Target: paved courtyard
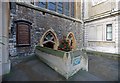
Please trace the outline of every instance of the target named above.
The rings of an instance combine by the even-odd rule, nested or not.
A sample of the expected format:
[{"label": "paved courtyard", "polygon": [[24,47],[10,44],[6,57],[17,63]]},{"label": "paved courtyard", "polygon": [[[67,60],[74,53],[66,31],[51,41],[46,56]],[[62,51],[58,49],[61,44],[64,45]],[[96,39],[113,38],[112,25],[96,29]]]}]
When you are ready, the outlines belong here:
[{"label": "paved courtyard", "polygon": [[3,78],[3,81],[118,81],[118,60],[116,60],[104,57],[99,56],[95,56],[91,55],[90,57],[89,55],[89,72],[88,72],[81,70],[77,73],[71,77],[67,80],[62,76],[58,73],[56,72],[40,60],[36,57],[34,56],[30,57],[19,63],[15,65],[14,62],[15,64],[14,60],[12,63],[12,67],[11,71],[7,76],[6,74]]}]

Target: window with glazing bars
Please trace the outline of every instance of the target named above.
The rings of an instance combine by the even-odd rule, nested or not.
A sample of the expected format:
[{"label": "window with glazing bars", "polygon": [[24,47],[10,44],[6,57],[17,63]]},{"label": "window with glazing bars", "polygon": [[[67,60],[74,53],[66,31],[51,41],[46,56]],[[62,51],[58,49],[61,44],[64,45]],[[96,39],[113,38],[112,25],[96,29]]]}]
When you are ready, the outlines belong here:
[{"label": "window with glazing bars", "polygon": [[66,2],[40,2],[39,0],[39,5],[40,7],[49,9],[49,10],[57,12],[61,14],[66,14],[64,15],[74,17],[74,0],[71,0],[73,2],[69,2],[70,0],[66,0]]},{"label": "window with glazing bars", "polygon": [[57,11],[58,13],[63,14],[63,2],[58,2],[57,7]]},{"label": "window with glazing bars", "polygon": [[71,2],[71,17],[74,17],[74,2],[75,1]]},{"label": "window with glazing bars", "polygon": [[46,8],[46,4],[48,3],[45,2],[39,2],[39,6],[43,8]]},{"label": "window with glazing bars", "polygon": [[68,16],[69,16],[69,2],[67,1],[68,2],[64,2],[64,14]]},{"label": "window with glazing bars", "polygon": [[107,24],[106,27],[106,40],[108,41],[112,41],[112,24]]},{"label": "window with glazing bars", "polygon": [[54,11],[56,11],[56,2],[48,2],[48,9]]}]

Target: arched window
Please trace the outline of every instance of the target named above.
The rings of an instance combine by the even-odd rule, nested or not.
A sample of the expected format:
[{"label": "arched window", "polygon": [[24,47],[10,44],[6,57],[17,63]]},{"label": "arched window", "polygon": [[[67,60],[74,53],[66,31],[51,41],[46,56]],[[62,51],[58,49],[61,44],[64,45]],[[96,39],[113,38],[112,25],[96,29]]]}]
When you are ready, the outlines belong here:
[{"label": "arched window", "polygon": [[71,5],[71,17],[74,17],[74,8],[75,10],[74,4],[74,0],[72,0]]},{"label": "arched window", "polygon": [[70,12],[69,14],[70,11],[69,10],[69,4],[70,6],[69,0],[66,0],[66,2],[64,2],[64,14],[68,16],[69,16]]},{"label": "arched window", "polygon": [[48,9],[54,11],[56,11],[56,2],[48,2]]},{"label": "arched window", "polygon": [[72,50],[76,49],[76,40],[73,33],[71,32],[69,32],[67,36],[68,41],[69,39],[69,44],[72,48]]},{"label": "arched window", "polygon": [[59,44],[58,39],[54,31],[50,29],[51,30],[46,31],[42,37],[40,41],[40,45],[44,47],[52,48],[53,49],[57,49]]},{"label": "arched window", "polygon": [[44,8],[48,9],[52,11],[57,12],[61,14],[65,14],[63,15],[74,17],[74,12],[75,14],[74,8],[75,10],[75,4],[74,6],[75,2],[74,0],[67,0],[63,1],[65,0],[59,0],[61,1],[58,0],[58,2],[53,1],[49,0],[37,0],[39,1],[38,4],[39,2],[38,6]]},{"label": "arched window", "polygon": [[58,2],[57,7],[57,11],[58,13],[63,14],[63,2]]}]

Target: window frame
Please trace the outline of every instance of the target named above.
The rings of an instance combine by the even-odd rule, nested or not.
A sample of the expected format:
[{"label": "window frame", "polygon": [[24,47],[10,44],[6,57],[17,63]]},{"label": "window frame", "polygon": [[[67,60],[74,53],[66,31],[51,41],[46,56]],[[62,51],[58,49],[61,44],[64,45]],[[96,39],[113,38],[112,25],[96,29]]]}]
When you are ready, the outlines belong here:
[{"label": "window frame", "polygon": [[[112,25],[113,24],[107,24],[106,27],[106,40],[108,41],[112,41],[113,39],[112,35],[113,37],[113,32],[112,28],[113,30]],[[111,39],[109,39],[107,38],[109,33],[110,35],[111,33]],[[108,28],[111,28],[111,31],[108,32]],[[109,27],[110,25],[111,27]]]},{"label": "window frame", "polygon": [[[69,17],[75,18],[75,3],[74,0],[68,0],[68,2],[62,2],[62,7],[59,5],[59,2],[49,2],[46,0],[46,2],[42,2],[42,3],[45,3],[44,7],[40,6],[40,3],[41,3],[40,1],[38,2],[39,4],[38,5],[39,7],[45,8],[53,12],[56,12],[60,14],[66,15],[65,16],[69,16]],[[54,5],[55,5],[55,8],[54,9],[51,9],[49,8],[49,3],[55,3]],[[72,2],[69,2],[69,1],[72,1]],[[67,4],[66,6],[65,4]],[[73,6],[72,5],[73,4]],[[61,3],[61,2],[60,2]],[[73,6],[74,6],[74,7]],[[73,8],[73,9],[72,8]],[[73,12],[72,12],[73,11]]]},{"label": "window frame", "polygon": [[[74,18],[75,16],[75,3],[73,2],[71,2],[70,7],[71,5],[70,12],[70,16]],[[72,10],[72,8],[73,8],[73,9]],[[73,12],[72,13],[72,11],[73,11]]]},{"label": "window frame", "polygon": [[[47,8],[47,4],[49,3],[46,2],[38,2],[38,6],[43,8]],[[41,6],[41,4],[45,6],[46,7]]]},{"label": "window frame", "polygon": [[98,5],[107,1],[108,0],[92,0],[92,6],[94,6]]},{"label": "window frame", "polygon": [[[57,11],[59,13],[59,14],[63,14],[64,13],[64,9],[63,4],[64,6],[63,2],[57,2]],[[60,11],[59,7],[60,8],[62,8],[62,11],[61,12],[63,13],[60,13],[58,11]],[[59,3],[62,3],[62,6],[59,5]]]},{"label": "window frame", "polygon": [[10,12],[10,13],[15,14],[16,14],[16,3],[14,2],[9,2]]},{"label": "window frame", "polygon": [[[64,2],[64,15],[69,16],[70,16],[70,2]],[[66,3],[67,5],[65,5]],[[68,5],[68,9],[67,8]]]},{"label": "window frame", "polygon": [[[57,6],[56,2],[47,2],[48,6],[47,9],[52,10],[50,11],[55,11],[56,13],[56,4]],[[54,9],[50,9],[49,6],[49,4],[51,4],[55,6],[55,8]]]}]

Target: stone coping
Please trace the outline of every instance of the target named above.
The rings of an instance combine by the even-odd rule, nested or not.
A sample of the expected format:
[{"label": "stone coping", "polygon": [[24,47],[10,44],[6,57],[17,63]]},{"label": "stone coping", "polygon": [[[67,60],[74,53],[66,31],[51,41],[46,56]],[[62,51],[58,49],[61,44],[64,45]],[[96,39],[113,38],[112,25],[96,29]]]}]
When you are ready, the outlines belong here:
[{"label": "stone coping", "polygon": [[58,50],[56,50],[49,48],[40,46],[36,46],[36,49],[41,51],[47,53],[57,56],[61,58],[63,58],[63,57],[66,52]]},{"label": "stone coping", "polygon": [[114,53],[109,53],[103,52],[95,51],[83,49],[81,50],[87,53],[98,55],[99,55],[103,56],[101,55],[105,56],[118,58],[120,57],[120,54]]},{"label": "stone coping", "polygon": [[109,43],[115,43],[115,41],[87,41],[90,42],[98,42]]},{"label": "stone coping", "polygon": [[80,50],[75,50],[67,52],[59,50],[55,50],[50,48],[40,46],[36,46],[36,49],[46,53],[51,54],[57,56],[61,58],[63,58],[65,54],[68,58],[69,55],[72,57],[75,57],[77,55],[73,55],[71,56],[70,54],[73,53],[78,54],[82,54],[82,51]]},{"label": "stone coping", "polygon": [[48,10],[48,9],[43,8],[30,4],[20,2],[16,2],[16,4],[22,6],[32,9],[46,13],[57,16],[63,18],[76,22],[83,23],[83,21],[79,19],[74,18],[60,14],[56,12]]},{"label": "stone coping", "polygon": [[113,11],[108,11],[100,14],[94,15],[96,16],[92,16],[89,18],[84,20],[85,23],[93,21],[104,18],[112,16],[119,15],[120,14],[120,10],[116,10],[118,11],[115,11],[111,12]]}]

